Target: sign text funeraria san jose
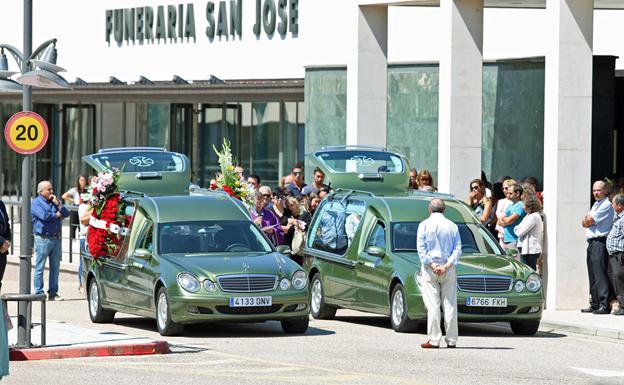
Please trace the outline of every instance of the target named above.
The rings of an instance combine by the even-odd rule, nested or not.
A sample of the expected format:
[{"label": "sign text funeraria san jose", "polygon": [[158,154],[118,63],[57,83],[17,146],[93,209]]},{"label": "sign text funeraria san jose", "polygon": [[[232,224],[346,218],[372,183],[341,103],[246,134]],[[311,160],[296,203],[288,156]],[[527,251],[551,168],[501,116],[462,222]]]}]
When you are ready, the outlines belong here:
[{"label": "sign text funeraria san jose", "polygon": [[[163,42],[172,43],[196,41],[196,25],[194,5],[189,3],[185,4],[152,6],[106,10],[106,41],[110,44],[112,39],[118,45],[151,44]],[[263,32],[271,38],[276,32],[284,39],[289,31],[294,38],[298,35],[299,5],[299,0],[255,0],[255,22],[252,29],[253,33],[258,39]],[[228,39],[228,37],[241,39],[243,34],[243,23],[242,0],[217,1],[208,1],[203,13],[202,24],[205,28],[204,35],[212,42],[215,37]]]}]

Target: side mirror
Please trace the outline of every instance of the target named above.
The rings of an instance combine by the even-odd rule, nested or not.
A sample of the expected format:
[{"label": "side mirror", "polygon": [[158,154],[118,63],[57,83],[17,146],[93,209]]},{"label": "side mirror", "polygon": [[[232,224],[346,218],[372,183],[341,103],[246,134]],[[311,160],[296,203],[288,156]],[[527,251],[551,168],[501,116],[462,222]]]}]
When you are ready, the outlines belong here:
[{"label": "side mirror", "polygon": [[149,250],[141,248],[139,248],[135,250],[133,256],[139,259],[146,260],[146,261],[150,259],[152,257],[152,253]]},{"label": "side mirror", "polygon": [[506,249],[506,255],[510,257],[515,257],[519,254],[519,250],[515,248],[509,248],[511,249]]},{"label": "side mirror", "polygon": [[276,247],[277,251],[282,254],[286,255],[290,255],[291,253],[291,249],[289,246],[285,245],[280,245]]},{"label": "side mirror", "polygon": [[383,257],[386,255],[386,251],[385,248],[377,246],[369,246],[365,251],[367,254],[378,257],[382,258]]}]

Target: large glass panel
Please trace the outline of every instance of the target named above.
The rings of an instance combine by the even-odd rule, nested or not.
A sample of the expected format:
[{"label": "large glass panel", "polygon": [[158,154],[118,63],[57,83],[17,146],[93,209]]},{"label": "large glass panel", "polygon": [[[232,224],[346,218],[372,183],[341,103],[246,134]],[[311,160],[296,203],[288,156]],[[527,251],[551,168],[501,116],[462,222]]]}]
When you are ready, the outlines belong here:
[{"label": "large glass panel", "polygon": [[[347,73],[346,68],[308,68],[305,74],[305,153],[319,150],[322,146],[346,144],[347,85]],[[311,170],[307,164],[306,175],[311,175]]]},{"label": "large glass panel", "polygon": [[191,150],[192,118],[192,105],[188,104],[173,104],[171,107],[171,132],[170,134],[171,140],[169,149],[174,152],[178,152],[186,155],[190,158],[192,158]]},{"label": "large glass panel", "polygon": [[289,174],[293,166],[298,162],[302,161],[302,156],[299,154],[298,141],[297,106],[297,102],[284,102],[283,119],[282,141],[280,155],[280,172],[278,176],[280,178],[285,175]]},{"label": "large glass panel", "polygon": [[56,182],[53,177],[53,149],[59,148],[55,146],[59,140],[58,136],[57,125],[57,117],[54,105],[50,104],[36,104],[34,107],[35,112],[39,114],[46,122],[48,126],[49,134],[48,140],[45,146],[38,152],[34,156],[34,180],[38,182],[45,179],[48,180],[52,180],[54,186],[55,182]]},{"label": "large glass panel", "polygon": [[147,145],[153,147],[158,147],[169,148],[169,134],[171,117],[170,116],[170,104],[148,104],[147,116],[148,120]]},{"label": "large glass panel", "polygon": [[201,154],[200,156],[199,185],[207,187],[211,179],[215,177],[215,173],[219,170],[218,159],[213,149],[214,144],[219,149],[222,141],[222,133],[223,105],[213,105],[207,104],[202,106],[202,121],[200,125],[200,131],[199,136],[200,146],[199,150]]},{"label": "large glass panel", "polygon": [[523,178],[527,176],[536,176],[541,183],[543,179],[544,98],[544,61],[535,61],[523,60],[485,64],[483,70],[483,92],[482,167],[489,179],[495,180],[505,175],[510,175],[515,178]]},{"label": "large glass panel", "polygon": [[404,154],[408,158],[410,166],[419,170],[426,169],[432,173],[435,182],[437,180],[438,134],[438,101],[439,97],[438,86],[439,78],[437,65],[402,65],[388,67],[388,107],[386,144],[388,148]]},{"label": "large glass panel", "polygon": [[279,152],[280,138],[280,102],[270,102],[268,103],[253,103],[252,110],[252,120],[253,128],[252,133],[254,146],[253,147],[253,162],[249,172],[258,175],[262,179],[263,183],[273,185],[277,184],[279,173],[278,168],[279,162],[278,158]]},{"label": "large glass panel", "polygon": [[95,141],[94,136],[95,128],[95,106],[91,105],[65,105],[63,111],[63,144],[62,142],[63,164],[62,181],[61,185],[64,191],[73,185],[78,175],[91,172],[90,168],[82,160],[82,156],[95,152]]},{"label": "large glass panel", "polygon": [[[20,184],[21,182],[21,157],[9,147],[3,138],[0,142],[0,194],[5,195],[18,195],[21,190]],[[0,103],[0,122],[3,128],[14,113],[21,111],[21,104]]]}]

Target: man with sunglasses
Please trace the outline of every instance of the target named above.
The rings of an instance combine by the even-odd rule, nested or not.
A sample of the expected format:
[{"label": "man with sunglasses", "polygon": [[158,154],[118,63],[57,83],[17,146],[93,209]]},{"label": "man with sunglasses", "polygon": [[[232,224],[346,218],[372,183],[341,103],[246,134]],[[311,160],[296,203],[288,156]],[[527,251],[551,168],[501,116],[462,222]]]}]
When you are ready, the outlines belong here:
[{"label": "man with sunglasses", "polygon": [[289,191],[297,198],[301,197],[303,189],[306,185],[303,180],[303,170],[301,166],[296,166],[291,169],[291,174],[293,182],[287,185],[286,188]]}]

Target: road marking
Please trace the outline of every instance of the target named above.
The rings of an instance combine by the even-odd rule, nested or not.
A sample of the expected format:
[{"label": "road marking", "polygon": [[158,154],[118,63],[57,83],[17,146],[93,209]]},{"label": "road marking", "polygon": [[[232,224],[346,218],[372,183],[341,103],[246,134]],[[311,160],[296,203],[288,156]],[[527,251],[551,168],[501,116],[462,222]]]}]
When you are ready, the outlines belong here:
[{"label": "road marking", "polygon": [[570,367],[572,368],[582,372],[588,374],[598,377],[624,377],[624,371],[617,371],[598,369],[583,368],[575,367]]}]

